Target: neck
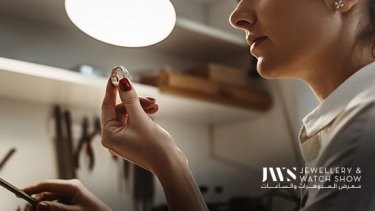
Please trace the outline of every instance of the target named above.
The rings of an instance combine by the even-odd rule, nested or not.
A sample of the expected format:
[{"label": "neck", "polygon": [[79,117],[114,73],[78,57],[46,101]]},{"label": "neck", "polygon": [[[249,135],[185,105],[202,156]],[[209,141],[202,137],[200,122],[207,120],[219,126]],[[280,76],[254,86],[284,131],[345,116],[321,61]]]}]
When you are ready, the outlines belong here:
[{"label": "neck", "polygon": [[314,74],[307,75],[302,79],[307,82],[310,87],[320,102],[322,102],[339,86],[352,75],[363,67],[372,62],[375,61],[374,57],[372,55],[372,47],[363,49],[365,48],[360,49],[362,50],[355,49],[350,53],[346,56],[336,57],[337,58],[325,57],[330,59],[323,60],[316,65],[309,72]]}]

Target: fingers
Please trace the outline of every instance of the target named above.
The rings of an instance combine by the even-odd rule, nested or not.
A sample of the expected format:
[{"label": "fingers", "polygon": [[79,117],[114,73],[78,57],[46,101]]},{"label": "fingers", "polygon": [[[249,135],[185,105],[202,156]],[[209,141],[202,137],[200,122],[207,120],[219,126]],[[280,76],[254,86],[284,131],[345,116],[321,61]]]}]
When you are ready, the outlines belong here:
[{"label": "fingers", "polygon": [[110,79],[109,79],[107,83],[106,89],[105,96],[102,103],[102,126],[103,126],[108,122],[116,120],[116,112],[115,108],[116,104],[117,89],[112,83]]},{"label": "fingers", "polygon": [[[147,100],[147,99],[143,97],[139,97],[141,105],[145,113],[152,114],[158,111],[158,105],[157,105],[155,100],[153,101]],[[123,103],[119,103],[121,104],[117,104],[115,110],[120,113],[125,114],[127,113],[127,111]]]},{"label": "fingers", "polygon": [[61,195],[56,193],[44,192],[42,193],[40,193],[33,195],[33,199],[34,198],[38,201],[46,201],[61,200]]},{"label": "fingers", "polygon": [[156,104],[150,108],[147,110],[146,109],[146,113],[151,114],[153,114],[157,112],[159,108],[158,104]]},{"label": "fingers", "polygon": [[55,202],[43,201],[45,202],[40,202],[37,206],[37,211],[77,211],[81,210],[79,206],[67,205],[61,203]]},{"label": "fingers", "polygon": [[156,99],[152,97],[143,97],[141,98],[145,98],[150,101],[155,102],[156,102]]},{"label": "fingers", "polygon": [[[106,92],[102,105],[102,126],[111,121],[117,121],[122,123],[126,123],[127,117],[128,116],[124,114],[128,114],[127,107],[130,107],[130,110],[134,110],[133,115],[139,114],[144,116],[144,112],[148,114],[155,114],[158,110],[158,106],[155,99],[151,97],[144,97],[142,96],[138,97],[139,103],[134,101],[135,97],[137,96],[136,92],[132,88],[130,83],[127,79],[125,82],[120,83],[120,88],[119,92],[123,103],[116,105],[116,101],[117,89],[112,83],[110,78],[107,83]],[[139,113],[139,104],[142,109],[143,113]],[[130,93],[125,93],[128,88]],[[125,83],[128,85],[123,85]]]},{"label": "fingers", "polygon": [[55,193],[65,197],[63,198],[68,198],[74,196],[75,193],[79,190],[80,186],[80,182],[77,180],[46,180],[37,184],[23,189],[23,191],[30,195],[37,194],[45,192]]},{"label": "fingers", "polygon": [[118,89],[121,100],[124,105],[125,108],[130,119],[132,119],[136,122],[140,120],[146,119],[147,116],[143,110],[137,94],[131,83],[127,78],[124,78],[120,80],[119,85],[119,89]]},{"label": "fingers", "polygon": [[[158,105],[154,103],[157,101],[153,98],[148,97],[144,97],[140,96],[139,99],[142,107],[145,113],[149,114],[153,114],[157,112],[158,110]],[[117,121],[123,124],[127,124],[128,116],[125,106],[124,107],[123,103],[119,103],[121,104],[117,104],[115,109],[116,111],[117,117]]]},{"label": "fingers", "polygon": [[153,106],[156,102],[156,99],[150,97],[146,97],[140,96],[139,98],[142,108],[144,108],[144,110],[149,108]]}]

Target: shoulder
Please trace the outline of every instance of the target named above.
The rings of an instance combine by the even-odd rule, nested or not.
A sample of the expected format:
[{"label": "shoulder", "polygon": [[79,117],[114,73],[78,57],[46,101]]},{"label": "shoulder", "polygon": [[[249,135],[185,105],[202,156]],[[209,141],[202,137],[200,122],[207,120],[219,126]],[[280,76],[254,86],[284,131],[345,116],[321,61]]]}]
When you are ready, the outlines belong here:
[{"label": "shoulder", "polygon": [[[352,107],[348,112],[346,117],[351,116],[334,136],[319,159],[318,165],[327,169],[341,167],[345,167],[345,169],[351,169],[351,173],[335,174],[330,175],[330,181],[334,183],[350,185],[360,185],[360,189],[343,190],[333,189],[328,189],[316,190],[316,193],[311,192],[311,197],[309,206],[302,210],[306,211],[327,210],[373,210],[374,205],[375,191],[375,160],[375,102],[370,102],[361,106]],[[359,177],[358,183],[351,182],[350,178]]]},{"label": "shoulder", "polygon": [[[338,158],[337,155],[341,155],[340,157],[343,161],[348,160],[358,159],[358,156],[361,156],[365,154],[375,154],[375,101],[371,101],[364,104],[359,105],[351,107],[347,110],[335,120],[334,125],[331,132],[331,140],[326,149],[324,154],[326,155],[321,158],[326,160],[330,157],[334,157]],[[375,159],[374,155],[372,159]]]},{"label": "shoulder", "polygon": [[330,130],[332,140],[339,140],[342,142],[341,140],[362,140],[362,138],[365,138],[371,134],[375,134],[375,88],[372,88],[360,93],[350,100],[343,111],[333,122],[331,126],[331,132]]},{"label": "shoulder", "polygon": [[343,118],[348,117],[345,122],[343,119],[342,122],[336,124],[342,124],[334,133],[330,141],[319,160],[319,165],[327,167],[350,167],[363,169],[364,177],[375,177],[375,101],[374,102],[370,102],[361,106],[353,107]]}]

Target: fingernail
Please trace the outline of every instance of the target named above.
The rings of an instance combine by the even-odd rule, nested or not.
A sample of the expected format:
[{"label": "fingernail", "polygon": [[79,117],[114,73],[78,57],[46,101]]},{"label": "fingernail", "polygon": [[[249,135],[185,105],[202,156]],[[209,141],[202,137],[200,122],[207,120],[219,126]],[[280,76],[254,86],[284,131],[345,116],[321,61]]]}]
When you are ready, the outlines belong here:
[{"label": "fingernail", "polygon": [[152,103],[154,104],[143,105],[141,106],[145,109],[150,109],[151,108],[156,104]]},{"label": "fingernail", "polygon": [[156,99],[151,97],[145,97],[151,101],[156,101]]},{"label": "fingernail", "polygon": [[129,91],[131,90],[131,86],[129,80],[125,77],[123,78],[118,82],[120,82],[119,85],[121,90],[125,92]]},{"label": "fingernail", "polygon": [[154,104],[151,108],[157,108],[158,106],[158,104]]},{"label": "fingernail", "polygon": [[153,110],[158,109],[158,105],[156,104],[146,109],[147,110]]},{"label": "fingernail", "polygon": [[38,209],[36,210],[41,211],[49,211],[49,207],[48,204],[44,203],[45,202],[40,202],[38,205]]}]

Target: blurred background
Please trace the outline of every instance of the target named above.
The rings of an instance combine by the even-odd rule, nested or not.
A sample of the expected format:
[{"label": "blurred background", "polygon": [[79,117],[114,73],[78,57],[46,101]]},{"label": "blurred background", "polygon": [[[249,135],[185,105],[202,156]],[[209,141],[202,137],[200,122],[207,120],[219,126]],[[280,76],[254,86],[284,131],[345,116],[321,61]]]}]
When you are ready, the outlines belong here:
[{"label": "blurred background", "polygon": [[[267,81],[258,76],[255,69],[256,60],[251,57],[242,32],[231,27],[227,19],[237,3],[233,0],[172,0],[177,16],[176,25],[167,39],[149,47],[133,48],[119,47],[101,42],[83,33],[71,22],[66,14],[63,0],[0,0],[0,177],[20,188],[48,178],[78,178],[93,192],[114,210],[165,210],[165,198],[159,182],[145,171],[113,156],[101,147],[99,122],[101,101],[103,97],[105,84],[112,68],[117,65],[123,65],[128,68],[139,95],[155,97],[159,106],[159,112],[151,117],[173,136],[177,144],[187,155],[191,169],[211,210],[292,210],[295,202],[289,197],[275,197],[272,204],[266,200],[270,198],[270,193],[261,188],[262,168],[271,166],[286,167],[298,166],[301,159],[297,140],[301,119],[318,104],[311,92],[302,82],[293,80]],[[25,203],[4,189],[0,188],[0,210],[16,210],[23,207]]]}]

